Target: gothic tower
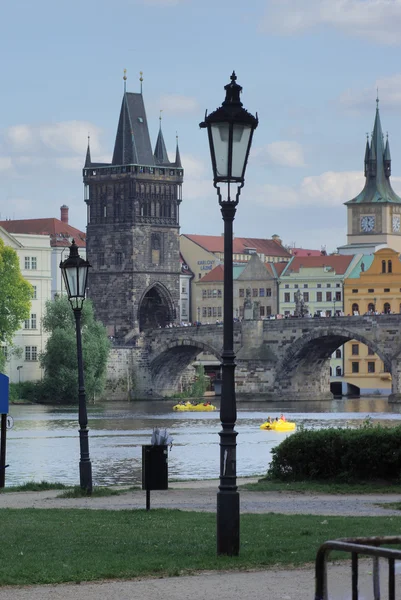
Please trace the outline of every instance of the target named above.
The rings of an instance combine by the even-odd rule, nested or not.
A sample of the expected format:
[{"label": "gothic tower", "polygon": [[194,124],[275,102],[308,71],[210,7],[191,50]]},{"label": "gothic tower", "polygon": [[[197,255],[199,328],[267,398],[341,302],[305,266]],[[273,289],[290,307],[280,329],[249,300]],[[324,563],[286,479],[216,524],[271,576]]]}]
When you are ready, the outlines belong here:
[{"label": "gothic tower", "polygon": [[366,145],[364,162],[365,186],[359,195],[346,203],[348,211],[348,241],[347,248],[357,252],[367,253],[374,252],[378,246],[386,245],[401,253],[401,199],[393,190],[390,182],[391,168],[391,157],[388,136],[385,142],[383,136],[377,99],[377,103],[374,127],[370,143],[368,138]]},{"label": "gothic tower", "polygon": [[152,150],[142,92],[130,93],[124,90],[112,161],[110,164],[92,162],[89,143],[83,172],[84,198],[87,205],[87,256],[92,266],[89,277],[88,294],[93,301],[96,315],[106,326],[110,335],[127,339],[142,330],[161,327],[178,319],[180,263],[179,246],[179,207],[182,197],[183,171],[177,142],[175,162],[169,162],[160,122],[160,127],[154,153]]}]

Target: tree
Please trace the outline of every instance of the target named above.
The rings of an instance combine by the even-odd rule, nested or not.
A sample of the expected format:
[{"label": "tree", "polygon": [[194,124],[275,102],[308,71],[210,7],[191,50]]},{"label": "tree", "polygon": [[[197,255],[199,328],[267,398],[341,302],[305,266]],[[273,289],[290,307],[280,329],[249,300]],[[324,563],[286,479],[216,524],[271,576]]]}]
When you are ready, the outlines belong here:
[{"label": "tree", "polygon": [[[23,320],[28,319],[30,314],[31,300],[33,296],[33,288],[31,284],[23,278],[20,269],[18,256],[15,250],[5,245],[2,239],[0,239],[0,343],[12,344],[12,338],[15,333],[20,327]],[[5,359],[4,354],[0,351],[0,371],[4,369]]]},{"label": "tree", "polygon": [[[61,296],[51,302],[47,302],[43,322],[43,329],[50,333],[46,348],[40,359],[45,371],[42,387],[42,393],[48,402],[72,404],[78,402],[78,376],[75,320],[72,308],[66,296]],[[92,399],[103,392],[106,380],[106,372],[107,362],[110,345],[105,328],[100,322],[95,320],[91,300],[85,300],[82,312],[82,339],[85,387],[87,398]]]}]

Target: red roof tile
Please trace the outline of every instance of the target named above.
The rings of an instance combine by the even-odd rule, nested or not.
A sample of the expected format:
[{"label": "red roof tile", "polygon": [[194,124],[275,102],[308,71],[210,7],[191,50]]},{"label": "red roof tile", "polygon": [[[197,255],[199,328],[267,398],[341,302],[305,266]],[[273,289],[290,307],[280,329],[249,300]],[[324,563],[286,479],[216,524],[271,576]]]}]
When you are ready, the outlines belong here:
[{"label": "red roof tile", "polygon": [[333,268],[337,274],[344,274],[349,265],[354,257],[353,255],[331,255],[327,256],[318,256],[294,257],[288,265],[288,269],[285,274],[285,275],[291,272],[299,272],[300,268],[314,268],[327,266]]},{"label": "red roof tile", "polygon": [[[247,248],[255,249],[260,254],[264,254],[267,256],[291,257],[291,254],[278,242],[272,239],[244,238],[237,237],[233,239],[233,254],[244,254]],[[224,236],[215,236],[201,235],[183,234],[183,235],[209,252],[224,252]]]},{"label": "red roof tile", "polygon": [[290,253],[294,256],[302,257],[307,256],[322,256],[322,251],[320,250],[315,250],[300,248],[290,248]]},{"label": "red roof tile", "polygon": [[0,221],[0,226],[10,233],[23,234],[50,235],[50,242],[52,247],[64,247],[70,244],[70,240],[73,238],[78,247],[86,247],[86,234],[83,232],[56,218],[43,218],[39,219],[9,220]]},{"label": "red roof tile", "polygon": [[289,263],[287,262],[281,262],[277,263],[274,263],[274,268],[276,271],[278,276],[280,276]]},{"label": "red roof tile", "polygon": [[205,282],[219,282],[219,281],[223,282],[224,280],[224,269],[223,265],[219,265],[210,271],[200,280],[198,281]]}]

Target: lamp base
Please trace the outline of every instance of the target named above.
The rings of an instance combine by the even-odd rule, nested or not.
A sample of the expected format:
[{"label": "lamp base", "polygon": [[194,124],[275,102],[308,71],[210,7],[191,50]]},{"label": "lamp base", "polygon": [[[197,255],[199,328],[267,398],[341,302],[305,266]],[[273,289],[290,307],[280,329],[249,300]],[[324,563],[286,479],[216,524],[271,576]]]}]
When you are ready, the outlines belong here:
[{"label": "lamp base", "polygon": [[80,467],[80,486],[82,490],[86,490],[87,494],[90,495],[92,494],[92,470],[90,461],[86,461],[84,462],[80,462],[79,469]]},{"label": "lamp base", "polygon": [[238,556],[239,552],[240,538],[240,499],[238,491],[219,491],[217,494],[217,555]]}]

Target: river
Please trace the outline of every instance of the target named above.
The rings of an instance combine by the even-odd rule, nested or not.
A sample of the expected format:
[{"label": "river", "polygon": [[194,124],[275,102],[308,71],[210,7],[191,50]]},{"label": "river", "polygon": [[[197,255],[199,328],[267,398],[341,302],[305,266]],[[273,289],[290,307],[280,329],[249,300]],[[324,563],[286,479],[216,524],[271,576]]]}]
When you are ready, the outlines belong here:
[{"label": "river", "polygon": [[[90,405],[88,409],[90,456],[92,463],[94,485],[125,484],[139,484],[141,480],[141,445],[150,443],[153,427],[167,428],[175,440],[169,455],[169,478],[177,480],[219,478],[219,412],[203,413],[178,413],[172,411],[173,401],[150,401],[152,402],[110,403]],[[19,484],[34,480],[58,481],[67,484],[79,484],[79,445],[77,415],[77,407],[52,407],[40,405],[12,405],[9,410],[15,424],[7,433],[7,455],[6,486]],[[269,416],[276,417],[283,411],[288,419],[312,429],[333,426],[358,426],[369,416],[375,421],[389,426],[401,423],[400,405],[389,405],[386,399],[373,397],[308,403],[266,403],[256,402],[238,403],[237,436],[237,476],[261,475],[265,473],[271,457],[271,449],[289,434],[264,431],[258,427]]]}]

